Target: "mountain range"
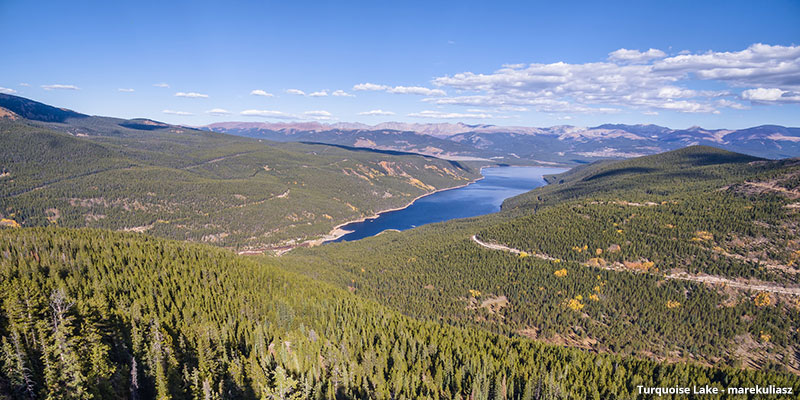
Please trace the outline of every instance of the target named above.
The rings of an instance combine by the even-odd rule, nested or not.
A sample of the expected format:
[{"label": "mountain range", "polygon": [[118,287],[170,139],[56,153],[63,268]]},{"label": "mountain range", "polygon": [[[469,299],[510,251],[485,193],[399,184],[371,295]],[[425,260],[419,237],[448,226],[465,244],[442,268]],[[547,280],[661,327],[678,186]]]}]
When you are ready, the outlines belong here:
[{"label": "mountain range", "polygon": [[[504,164],[576,165],[603,159],[617,159],[644,156],[694,145],[707,145],[764,158],[777,159],[800,156],[800,128],[775,125],[764,125],[742,129],[705,129],[697,126],[686,129],[676,129],[650,124],[605,124],[593,127],[562,125],[542,128],[518,126],[476,125],[460,123],[419,123],[387,122],[374,125],[342,122],[329,124],[317,122],[220,122],[201,127],[199,129],[246,137],[283,142],[308,142],[341,145],[351,147],[415,153],[452,160],[471,160]],[[17,96],[0,94],[0,117],[8,119],[22,118],[47,124],[51,128],[79,136],[123,134],[130,131],[167,130],[179,130],[189,128],[141,118],[127,120],[115,118],[87,115],[63,108],[54,107]]]},{"label": "mountain range", "polygon": [[693,145],[708,145],[756,156],[774,159],[800,156],[800,128],[766,125],[742,129],[706,129],[699,127],[676,129],[655,125],[605,124],[593,127],[581,127],[565,125],[544,128],[515,126],[471,125],[460,123],[436,123],[430,124],[390,122],[373,125],[354,123],[339,123],[327,124],[316,122],[282,123],[250,122],[224,122],[207,125],[203,129],[249,137],[281,141],[303,141],[335,144],[376,149],[412,152],[449,159],[490,159],[498,163],[517,164],[535,163],[572,165],[610,158],[628,158],[659,153]]}]

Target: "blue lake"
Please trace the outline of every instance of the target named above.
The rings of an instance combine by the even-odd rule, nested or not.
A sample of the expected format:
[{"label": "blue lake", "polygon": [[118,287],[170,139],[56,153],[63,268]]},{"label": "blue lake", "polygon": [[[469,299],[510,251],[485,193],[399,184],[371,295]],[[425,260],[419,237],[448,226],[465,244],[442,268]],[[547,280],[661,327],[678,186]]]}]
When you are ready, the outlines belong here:
[{"label": "blue lake", "polygon": [[404,209],[381,213],[378,217],[345,225],[340,228],[350,232],[332,242],[351,241],[375,235],[387,229],[392,229],[401,231],[432,223],[440,222],[452,219],[472,217],[500,211],[500,206],[504,200],[546,184],[542,176],[566,171],[560,168],[536,167],[492,167],[482,169],[483,179],[463,187],[439,192],[420,198]]}]

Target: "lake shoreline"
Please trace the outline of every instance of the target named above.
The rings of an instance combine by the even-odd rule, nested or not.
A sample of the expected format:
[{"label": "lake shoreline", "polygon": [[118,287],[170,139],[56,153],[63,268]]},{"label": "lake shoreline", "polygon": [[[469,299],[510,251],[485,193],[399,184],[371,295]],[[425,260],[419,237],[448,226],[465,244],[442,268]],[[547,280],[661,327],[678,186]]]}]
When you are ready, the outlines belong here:
[{"label": "lake shoreline", "polygon": [[462,188],[486,178],[482,173],[483,169],[492,166],[488,165],[480,167],[481,176],[464,184],[447,188],[437,189],[431,192],[419,195],[403,206],[382,210],[370,216],[361,217],[361,218],[344,222],[337,225],[328,233],[319,238],[305,241],[301,243],[297,244],[264,248],[251,249],[239,251],[237,254],[242,255],[262,255],[271,250],[276,256],[280,256],[296,248],[303,247],[313,247],[321,245],[328,242],[334,241],[351,232],[340,228],[350,224],[363,222],[369,219],[376,218],[385,213],[402,210],[407,208],[414,204],[417,200],[440,192]]},{"label": "lake shoreline", "polygon": [[[493,213],[501,210],[502,202],[509,198],[548,184],[543,175],[563,172],[568,169],[539,165],[531,166],[485,165],[480,167],[481,177],[469,183],[451,188],[437,190],[431,193],[419,196],[405,206],[382,211],[374,215],[338,225],[335,230],[314,245],[345,241],[353,241],[377,235],[387,229],[393,229],[401,231],[432,223]],[[468,199],[476,193],[486,193],[486,189],[501,194],[492,196],[480,195],[473,199],[479,206],[465,205],[461,199]],[[452,205],[441,209],[429,208],[442,198]],[[458,203],[457,212],[451,207]],[[441,194],[453,190],[455,194]],[[430,218],[430,214],[438,216]],[[419,210],[426,210],[420,214]],[[522,171],[511,172],[518,169]],[[482,183],[485,179],[487,183]]]},{"label": "lake shoreline", "polygon": [[[412,206],[419,200],[443,192],[460,189],[464,188],[481,181],[487,178],[483,171],[488,168],[499,167],[499,166],[490,164],[479,167],[480,176],[463,184],[439,189],[417,196],[404,205],[382,210],[370,215],[343,222],[333,227],[328,233],[314,239],[306,240],[300,243],[290,244],[245,250],[239,252],[239,254],[248,255],[266,254],[268,251],[277,256],[280,256],[290,251],[299,247],[314,247],[334,242],[343,237],[356,231],[344,229],[347,225],[362,223],[369,220],[374,220],[388,213],[404,210]],[[538,166],[501,166],[506,168],[522,167],[520,168],[556,168],[554,167],[536,165]],[[548,184],[545,180],[544,185]],[[374,235],[380,234],[380,231]]]},{"label": "lake shoreline", "polygon": [[353,223],[358,223],[377,218],[386,213],[405,209],[413,205],[418,200],[444,191],[453,190],[465,187],[485,179],[482,172],[485,167],[480,167],[481,177],[475,179],[465,184],[446,188],[438,189],[428,193],[417,196],[404,206],[382,210],[372,215],[349,221],[340,224],[334,227],[329,233],[318,239],[304,242],[299,245],[308,244],[306,247],[312,247],[336,240],[345,235],[352,232],[340,228]]}]

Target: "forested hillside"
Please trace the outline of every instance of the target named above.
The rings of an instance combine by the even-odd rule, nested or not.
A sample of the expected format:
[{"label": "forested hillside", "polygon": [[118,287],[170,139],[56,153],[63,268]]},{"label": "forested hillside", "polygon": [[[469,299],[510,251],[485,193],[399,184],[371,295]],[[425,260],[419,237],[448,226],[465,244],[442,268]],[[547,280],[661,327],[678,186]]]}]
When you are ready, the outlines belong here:
[{"label": "forested hillside", "polygon": [[148,120],[128,120],[84,116],[26,100],[17,110],[39,120],[27,120],[15,114],[0,118],[0,216],[6,225],[88,227],[145,232],[164,237],[210,243],[231,248],[263,248],[292,245],[327,234],[336,224],[374,214],[379,211],[405,205],[416,197],[438,189],[462,185],[480,176],[478,170],[460,163],[415,155],[307,144],[281,144],[168,125]]},{"label": "forested hillside", "polygon": [[740,181],[763,171],[774,171],[782,166],[794,164],[792,160],[770,162],[764,159],[731,152],[708,146],[693,146],[656,155],[617,161],[603,161],[574,168],[562,174],[546,177],[551,184],[507,200],[502,207],[507,210],[514,208],[529,209],[544,205],[550,205],[578,198],[608,198],[623,197],[627,200],[650,199],[692,192],[699,192],[718,189],[730,183]]},{"label": "forested hillside", "polygon": [[278,269],[269,261],[261,263],[208,246],[168,241],[148,236],[105,231],[46,228],[0,228],[0,296],[3,302],[0,323],[0,399],[60,398],[179,399],[185,398],[294,399],[374,398],[417,399],[429,398],[598,399],[635,398],[638,385],[665,387],[712,384],[717,387],[767,385],[798,388],[800,380],[794,375],[723,368],[714,369],[683,363],[664,365],[636,358],[592,353],[431,322],[419,322],[342,290]]},{"label": "forested hillside", "polygon": [[800,160],[765,161],[706,147],[693,147],[669,153],[573,171],[562,176],[551,177],[552,185],[505,201],[504,208],[510,212],[533,209],[541,211],[478,232],[479,237],[535,253],[541,253],[566,260],[638,267],[631,264],[637,263],[664,271],[685,270],[689,272],[777,281],[791,284],[798,283],[800,239],[798,228],[797,200],[800,196]]},{"label": "forested hillside", "polygon": [[[800,278],[800,237],[798,231],[798,180],[800,165],[795,160],[767,161],[705,147],[694,147],[660,155],[583,167],[549,179],[553,183],[507,201],[499,214],[428,226],[401,234],[388,233],[354,243],[331,245],[290,255],[293,267],[313,277],[331,282],[412,316],[459,326],[475,326],[513,336],[533,337],[547,342],[650,359],[800,371]],[[492,248],[513,248],[517,253]]]}]

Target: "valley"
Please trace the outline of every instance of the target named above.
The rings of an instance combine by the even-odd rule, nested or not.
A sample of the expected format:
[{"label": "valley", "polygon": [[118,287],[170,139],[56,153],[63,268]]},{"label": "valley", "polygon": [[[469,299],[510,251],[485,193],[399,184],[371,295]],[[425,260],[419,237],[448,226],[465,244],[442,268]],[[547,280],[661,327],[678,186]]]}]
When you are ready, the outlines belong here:
[{"label": "valley", "polygon": [[[164,237],[210,243],[241,250],[289,246],[319,238],[339,223],[371,215],[386,209],[404,206],[420,195],[444,188],[459,186],[478,178],[480,170],[472,165],[409,154],[397,154],[310,144],[266,142],[156,123],[144,124],[144,129],[133,129],[123,120],[72,113],[65,121],[53,122],[63,110],[1,94],[0,107],[5,106],[17,117],[0,119],[0,144],[4,149],[0,157],[4,175],[0,189],[0,217],[13,220],[23,226],[52,225],[71,227],[89,227],[146,232]],[[25,121],[17,112],[39,119]]]},{"label": "valley", "polygon": [[[52,396],[67,397],[80,393],[97,398],[287,398],[584,398],[632,398],[637,386],[713,385],[800,386],[800,236],[797,204],[800,163],[795,159],[772,160],[706,146],[692,146],[648,156],[617,160],[559,159],[556,164],[573,168],[505,166],[480,170],[488,161],[455,161],[395,149],[249,138],[150,121],[94,117],[6,95],[0,127],[0,218],[0,291],[3,295],[0,316],[0,398]],[[381,226],[350,241],[321,243],[346,236],[347,221],[363,220],[394,207],[426,217],[421,227],[400,213],[403,226]],[[439,211],[422,207],[444,196]],[[459,195],[464,189],[477,191],[474,197]]]},{"label": "valley", "polygon": [[0,400],[800,400],[800,0],[546,2],[380,1],[330,2],[232,1],[0,1],[0,173]]}]

